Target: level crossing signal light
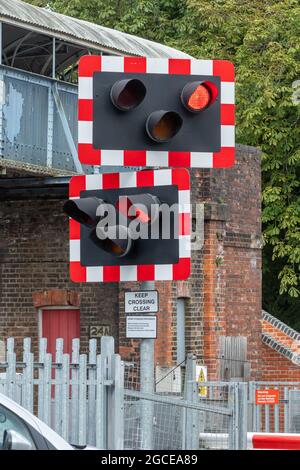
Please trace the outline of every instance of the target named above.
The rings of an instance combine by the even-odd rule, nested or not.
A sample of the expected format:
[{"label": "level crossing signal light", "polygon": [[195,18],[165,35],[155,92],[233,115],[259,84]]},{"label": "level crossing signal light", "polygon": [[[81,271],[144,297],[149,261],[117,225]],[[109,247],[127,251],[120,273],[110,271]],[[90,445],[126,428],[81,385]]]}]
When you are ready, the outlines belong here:
[{"label": "level crossing signal light", "polygon": [[81,58],[79,65],[79,112],[78,145],[79,157],[82,163],[96,165],[186,167],[222,167],[231,166],[234,161],[234,71],[231,63],[224,61],[184,59],[158,59],[144,58],[99,56],[86,56]]},{"label": "level crossing signal light", "polygon": [[219,91],[217,87],[214,83],[207,81],[199,82],[196,81],[187,83],[184,87],[181,94],[181,100],[183,104],[187,110],[193,113],[198,113],[202,112],[210,106],[215,102],[218,96]]},{"label": "level crossing signal light", "polygon": [[71,279],[76,282],[98,282],[162,280],[187,279],[190,269],[190,210],[189,197],[190,185],[188,172],[184,169],[172,170],[148,170],[126,173],[122,173],[76,176],[72,177],[70,184],[70,199],[65,202],[63,209],[70,219],[70,257]]},{"label": "level crossing signal light", "polygon": [[115,226],[114,222],[105,226],[98,225],[101,219],[101,214],[103,218],[105,213],[115,209],[124,219],[135,220],[143,224],[148,225],[158,221],[160,200],[156,196],[149,194],[141,194],[137,195],[120,195],[115,205],[108,209],[108,203],[102,199],[95,197],[89,197],[66,201],[63,207],[64,212],[75,221],[84,226],[91,229],[90,236],[99,248],[117,258],[127,256],[133,247],[133,241],[129,230],[127,226],[121,223]]}]

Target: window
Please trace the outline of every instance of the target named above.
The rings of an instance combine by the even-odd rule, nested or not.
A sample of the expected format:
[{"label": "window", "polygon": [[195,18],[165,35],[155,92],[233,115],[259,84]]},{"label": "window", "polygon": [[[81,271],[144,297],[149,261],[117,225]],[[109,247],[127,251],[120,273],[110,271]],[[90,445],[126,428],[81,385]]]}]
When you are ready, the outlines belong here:
[{"label": "window", "polygon": [[0,404],[0,450],[3,446],[3,442],[4,434],[5,430],[10,431],[12,430],[15,431],[21,435],[27,440],[31,443],[33,449],[37,449],[36,448],[35,444],[27,427],[23,420],[14,413]]}]

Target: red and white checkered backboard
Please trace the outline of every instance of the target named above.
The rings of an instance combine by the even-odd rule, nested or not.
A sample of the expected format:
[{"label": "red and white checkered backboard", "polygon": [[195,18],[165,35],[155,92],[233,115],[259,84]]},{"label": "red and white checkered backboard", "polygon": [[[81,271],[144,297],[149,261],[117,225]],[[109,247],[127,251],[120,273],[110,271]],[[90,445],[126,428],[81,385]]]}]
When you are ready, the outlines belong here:
[{"label": "red and white checkered backboard", "polygon": [[[103,56],[83,56],[80,60],[79,69],[78,133],[78,155],[81,163],[91,165],[161,167],[220,168],[230,167],[234,164],[235,144],[235,127],[234,68],[231,62],[219,60],[205,60],[185,59]],[[172,74],[201,75],[209,77],[214,76],[220,78],[220,105],[221,129],[220,133],[221,147],[219,152],[187,152],[136,150],[101,150],[93,148],[93,76],[95,72],[117,72],[147,74]]]},{"label": "red and white checkered backboard", "polygon": [[69,199],[79,199],[82,191],[124,188],[136,188],[173,185],[178,187],[178,199],[179,209],[178,214],[179,262],[175,264],[158,264],[113,266],[81,266],[81,256],[80,223],[70,218],[70,277],[73,282],[109,282],[132,281],[184,280],[188,278],[190,274],[191,255],[190,192],[190,179],[188,171],[184,169],[164,169],[162,170],[151,170],[126,172],[106,174],[72,176],[69,187]]}]

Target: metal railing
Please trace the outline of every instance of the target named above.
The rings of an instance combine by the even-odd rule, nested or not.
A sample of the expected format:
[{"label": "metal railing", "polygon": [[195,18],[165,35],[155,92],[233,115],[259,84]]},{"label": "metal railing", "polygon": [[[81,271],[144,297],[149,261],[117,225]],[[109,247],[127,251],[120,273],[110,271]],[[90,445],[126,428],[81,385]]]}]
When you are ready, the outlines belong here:
[{"label": "metal railing", "polygon": [[36,166],[70,172],[81,172],[81,165],[78,161],[77,150],[77,104],[78,86],[53,79],[1,65],[0,70],[0,157],[10,160]]},{"label": "metal railing", "polygon": [[[249,405],[248,416],[248,430],[255,432],[269,432],[300,433],[300,382],[282,382],[278,381],[270,382],[254,382],[249,382],[249,396],[248,401]],[[257,390],[278,390],[278,402],[273,404],[257,404],[256,395]]]},{"label": "metal railing", "polygon": [[[39,341],[38,357],[34,358],[30,338],[24,339],[22,357],[16,357],[14,338],[7,339],[5,358],[0,364],[0,392],[4,393],[33,413],[71,443],[80,445],[89,444],[105,449],[155,449],[159,450],[178,449],[246,449],[247,431],[300,433],[300,382],[196,382],[196,361],[193,355],[188,355],[185,363],[178,367],[168,369],[156,368],[156,390],[152,393],[142,393],[139,384],[139,370],[136,364],[123,363],[120,356],[114,352],[114,341],[112,337],[102,337],[100,346],[95,339],[90,340],[88,354],[81,354],[79,338],[72,340],[72,354],[64,354],[63,339],[57,339],[55,354],[48,354],[46,338]],[[278,390],[278,401],[272,405],[258,404],[256,394],[257,389],[268,393]]]},{"label": "metal railing", "polygon": [[[225,435],[221,445],[225,448],[243,448],[246,437],[246,423],[244,399],[246,395],[243,390],[246,384],[224,383],[201,383],[201,394],[195,378],[195,358],[189,354],[185,366],[183,390],[168,390],[168,384],[163,384],[161,379],[155,393],[147,394],[140,391],[137,378],[133,386],[124,380],[124,365],[119,355],[114,353],[114,341],[112,337],[102,337],[101,342],[101,354],[97,353],[97,339],[90,340],[88,354],[80,354],[80,344],[78,339],[72,340],[72,354],[64,354],[63,339],[56,339],[56,351],[53,356],[47,352],[47,340],[42,338],[39,342],[38,359],[34,358],[31,348],[31,338],[24,339],[22,359],[17,361],[13,337],[7,340],[5,362],[0,363],[0,392],[4,393],[35,414],[63,437],[71,443],[83,445],[87,443],[105,449],[197,449],[206,448],[208,436],[211,448],[220,446],[220,433]],[[203,394],[203,389],[207,390],[207,395]]]}]

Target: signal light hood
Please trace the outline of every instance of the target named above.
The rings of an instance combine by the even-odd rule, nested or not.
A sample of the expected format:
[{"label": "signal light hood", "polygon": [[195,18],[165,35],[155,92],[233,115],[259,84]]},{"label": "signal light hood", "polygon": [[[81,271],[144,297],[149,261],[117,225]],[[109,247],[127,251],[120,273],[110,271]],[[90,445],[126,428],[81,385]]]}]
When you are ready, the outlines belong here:
[{"label": "signal light hood", "polygon": [[96,214],[98,206],[104,203],[104,201],[95,197],[88,197],[90,198],[85,198],[70,200],[66,201],[63,207],[63,211],[70,217],[76,221],[86,226],[91,227],[96,225],[99,220],[99,218]]},{"label": "signal light hood", "polygon": [[180,131],[183,122],[182,118],[178,113],[174,111],[159,110],[151,113],[148,118],[146,122],[146,130],[149,137],[154,141],[158,143],[168,142]]},{"label": "signal light hood", "polygon": [[144,99],[146,95],[146,88],[142,81],[138,79],[126,79],[115,82],[111,89],[110,96],[112,102],[116,108],[122,111],[128,111],[133,109],[137,107]]},{"label": "signal light hood", "polygon": [[96,240],[97,245],[105,251],[115,257],[120,258],[126,256],[131,250],[133,245],[133,241],[130,235],[129,229],[123,225],[117,225],[106,227],[105,228],[98,225],[93,236]]}]

